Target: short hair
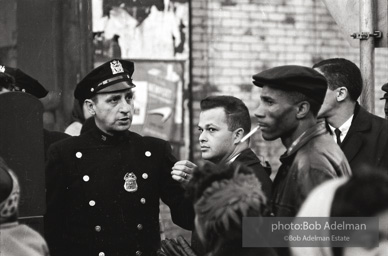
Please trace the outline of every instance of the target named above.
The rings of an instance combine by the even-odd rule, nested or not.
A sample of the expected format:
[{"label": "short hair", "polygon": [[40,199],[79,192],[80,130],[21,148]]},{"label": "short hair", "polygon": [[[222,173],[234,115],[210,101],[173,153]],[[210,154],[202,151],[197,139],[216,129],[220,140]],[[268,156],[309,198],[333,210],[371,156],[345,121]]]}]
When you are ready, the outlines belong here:
[{"label": "short hair", "polygon": [[316,117],[321,107],[321,104],[302,93],[294,91],[287,91],[287,96],[292,102],[294,104],[304,101],[307,101],[310,105],[310,110],[314,117]]},{"label": "short hair", "polygon": [[10,90],[10,91],[14,91],[16,88],[15,84],[15,80],[14,77],[6,73],[0,72],[0,90],[4,88]]},{"label": "short hair", "polygon": [[243,128],[245,134],[249,132],[251,128],[251,121],[249,111],[245,104],[239,99],[235,97],[231,96],[222,95],[220,96],[209,96],[202,100],[200,104],[201,111],[204,111],[220,107],[224,109],[226,115],[227,123],[229,131],[233,131],[239,128]]},{"label": "short hair", "polygon": [[334,90],[340,87],[344,87],[348,90],[350,97],[353,101],[357,100],[361,94],[363,85],[362,84],[362,78],[360,70],[354,63],[346,59],[342,58],[334,58],[321,61],[313,65],[313,68],[318,69],[321,71],[327,80],[329,89]]},{"label": "short hair", "polygon": [[[374,170],[373,168],[364,166],[361,172],[352,176],[347,182],[339,187],[336,191],[333,200],[330,215],[332,217],[373,217],[388,210],[388,177],[383,170],[378,169]],[[333,254],[336,256],[342,255],[343,248],[339,247],[333,247]]]},{"label": "short hair", "polygon": [[358,174],[354,174],[349,180],[349,181],[337,189],[332,203],[331,214],[332,217],[372,217],[387,210],[388,210],[388,177],[383,170],[370,168],[364,168]]}]

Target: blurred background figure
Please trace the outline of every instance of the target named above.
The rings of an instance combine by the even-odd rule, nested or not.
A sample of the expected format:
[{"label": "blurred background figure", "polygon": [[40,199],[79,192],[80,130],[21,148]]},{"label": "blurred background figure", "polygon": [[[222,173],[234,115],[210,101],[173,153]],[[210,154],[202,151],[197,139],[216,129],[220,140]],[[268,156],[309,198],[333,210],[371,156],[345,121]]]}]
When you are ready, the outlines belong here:
[{"label": "blurred background figure", "polygon": [[73,136],[77,136],[80,135],[82,127],[85,122],[91,115],[88,111],[85,103],[79,103],[79,101],[75,99],[71,118],[71,124],[66,128],[64,132],[69,135]]},{"label": "blurred background figure", "polygon": [[[363,238],[363,242],[372,246],[364,247],[316,247],[312,248],[302,247],[296,247],[290,248],[294,256],[310,255],[323,256],[352,256],[379,255],[384,256],[388,255],[388,176],[378,171],[369,170],[365,168],[360,173],[350,177],[336,179],[323,183],[312,192],[301,207],[297,217],[379,217],[379,243],[378,247],[372,247],[373,241],[367,241],[372,237],[367,235]],[[331,232],[328,230],[321,232]],[[330,233],[325,234],[330,236]]]},{"label": "blurred background figure", "polygon": [[2,158],[0,156],[0,235],[0,255],[13,256],[19,255],[38,256],[44,256],[49,255],[47,244],[41,235],[26,225],[18,223],[18,211],[20,192],[19,184],[16,176],[8,167]]},{"label": "blurred background figure", "polygon": [[242,223],[243,217],[259,217],[265,215],[267,200],[261,188],[261,185],[257,178],[250,169],[242,165],[217,166],[207,163],[194,171],[193,177],[188,186],[188,190],[193,199],[196,216],[195,221],[195,226],[199,237],[205,247],[206,255],[216,256],[221,255],[225,256],[230,255],[276,255],[272,248],[242,248]]},{"label": "blurred background figure", "polygon": [[[46,97],[49,93],[41,83],[29,75],[23,72],[21,69],[10,67],[0,65],[0,93],[4,91],[18,91],[27,93],[35,97],[41,101],[44,106],[46,101],[50,101],[50,99],[46,99]],[[62,132],[54,131],[50,131],[46,129],[43,129],[44,151],[46,160],[46,154],[50,145],[57,141],[70,137],[68,135]]]}]

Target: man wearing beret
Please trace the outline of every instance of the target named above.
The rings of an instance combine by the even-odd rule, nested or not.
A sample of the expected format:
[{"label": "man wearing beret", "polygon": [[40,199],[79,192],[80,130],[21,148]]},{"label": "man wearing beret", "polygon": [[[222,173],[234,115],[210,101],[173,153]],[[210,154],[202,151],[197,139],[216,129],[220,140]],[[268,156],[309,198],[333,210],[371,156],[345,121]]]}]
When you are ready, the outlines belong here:
[{"label": "man wearing beret", "polygon": [[159,222],[159,200],[162,199],[170,208],[173,222],[186,229],[192,229],[194,214],[191,202],[184,198],[185,192],[179,183],[172,179],[170,172],[176,160],[171,151],[171,146],[165,141],[150,137],[144,137],[129,131],[133,116],[133,90],[132,75],[134,71],[134,62],[116,59],[103,64],[92,71],[77,85],[74,95],[79,102],[86,102],[89,111],[94,117],[95,125],[79,136],[71,138],[55,144],[50,148],[48,163],[46,167],[47,183],[47,212],[45,224],[46,238],[52,255],[94,255],[98,256],[123,255],[155,255],[160,245]]},{"label": "man wearing beret", "polygon": [[353,173],[357,173],[366,170],[380,170],[388,174],[388,121],[370,113],[356,102],[362,91],[362,79],[360,70],[354,63],[346,59],[340,58],[334,58],[321,61],[312,67],[325,76],[328,82],[328,88],[324,102],[318,116],[326,119],[328,125],[328,129],[332,134],[333,140],[338,143],[346,156]]},{"label": "man wearing beret", "polygon": [[274,181],[271,203],[273,215],[281,217],[294,217],[308,194],[314,187],[329,179],[351,174],[351,170],[343,153],[331,138],[325,127],[325,122],[317,122],[317,115],[325,96],[327,85],[325,78],[315,70],[306,67],[289,65],[277,67],[263,71],[253,76],[253,83],[257,86],[262,88],[260,97],[261,101],[259,106],[255,112],[264,140],[273,140],[280,138],[287,151],[279,158],[282,163],[279,169]]},{"label": "man wearing beret", "polygon": [[385,118],[388,119],[388,83],[385,83],[382,87],[381,89],[385,92],[382,98],[379,99],[384,100],[385,100],[385,105],[384,110],[385,114]]}]

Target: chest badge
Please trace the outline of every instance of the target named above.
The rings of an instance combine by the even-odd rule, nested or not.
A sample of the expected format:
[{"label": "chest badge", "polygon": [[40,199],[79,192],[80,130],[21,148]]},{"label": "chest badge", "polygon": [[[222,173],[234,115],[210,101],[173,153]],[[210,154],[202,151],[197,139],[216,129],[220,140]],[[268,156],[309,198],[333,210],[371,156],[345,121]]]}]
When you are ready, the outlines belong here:
[{"label": "chest badge", "polygon": [[130,173],[126,173],[124,177],[125,182],[124,185],[124,189],[128,192],[136,192],[138,188],[137,181],[136,183],[137,178],[135,174],[132,172]]}]

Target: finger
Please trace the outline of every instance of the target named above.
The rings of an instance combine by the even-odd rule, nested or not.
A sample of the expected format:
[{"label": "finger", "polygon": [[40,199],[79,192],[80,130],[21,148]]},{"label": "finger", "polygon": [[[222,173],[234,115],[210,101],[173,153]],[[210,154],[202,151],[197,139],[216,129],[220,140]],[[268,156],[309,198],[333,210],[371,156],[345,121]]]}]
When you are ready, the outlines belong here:
[{"label": "finger", "polygon": [[172,175],[172,178],[177,181],[182,183],[183,181],[184,183],[184,179],[180,176],[176,175]]},{"label": "finger", "polygon": [[190,161],[188,160],[181,160],[177,162],[176,162],[174,166],[185,166],[190,168],[194,168],[198,166],[196,165]]},{"label": "finger", "polygon": [[186,166],[179,164],[180,165],[175,164],[172,168],[172,170],[182,171],[186,168],[188,168]]},{"label": "finger", "polygon": [[185,165],[190,168],[196,168],[197,166],[197,165],[187,160],[183,160],[185,161]]},{"label": "finger", "polygon": [[180,176],[180,177],[184,177],[186,175],[183,174],[184,172],[180,170],[174,170],[170,173],[173,175]]}]

